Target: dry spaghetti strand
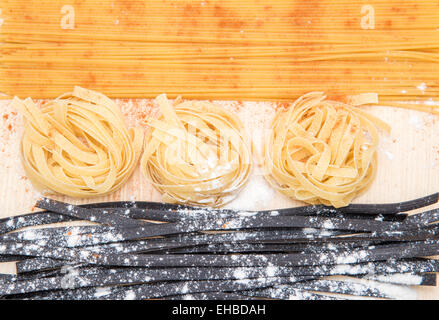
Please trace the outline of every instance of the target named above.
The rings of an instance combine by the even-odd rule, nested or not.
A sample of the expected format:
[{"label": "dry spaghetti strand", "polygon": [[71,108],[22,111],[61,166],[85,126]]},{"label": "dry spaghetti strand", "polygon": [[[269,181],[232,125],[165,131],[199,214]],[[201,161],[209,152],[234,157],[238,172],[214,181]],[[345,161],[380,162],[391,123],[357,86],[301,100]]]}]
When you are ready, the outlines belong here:
[{"label": "dry spaghetti strand", "polygon": [[[272,130],[265,147],[265,167],[267,171],[266,177],[272,186],[291,198],[313,204],[331,205],[335,207],[347,206],[351,200],[369,187],[372,182],[376,172],[377,162],[378,126],[390,133],[389,125],[352,105],[326,99],[326,95],[321,92],[311,92],[301,97],[287,110],[280,110],[276,115],[272,124]],[[377,95],[361,95],[350,100],[357,105],[376,103]]]},{"label": "dry spaghetti strand", "polygon": [[123,121],[122,115],[114,101],[100,93],[79,87],[75,87],[72,93],[67,93],[53,100],[46,103],[40,108],[29,98],[22,100],[15,97],[12,103],[26,117],[25,128],[21,148],[24,167],[28,177],[39,189],[45,190],[49,189],[58,193],[74,197],[88,197],[106,194],[116,190],[128,179],[136,165],[141,152],[144,134],[142,128],[135,128],[127,129]]},{"label": "dry spaghetti strand", "polygon": [[148,179],[163,195],[163,201],[215,207],[222,206],[235,198],[248,179],[252,166],[252,147],[251,142],[237,116],[209,102],[195,101],[188,101],[182,102],[178,99],[172,103],[165,95],[159,95],[156,100],[160,107],[162,114],[161,118],[149,120],[150,129],[145,140],[144,153],[141,160],[141,168],[143,173]]}]

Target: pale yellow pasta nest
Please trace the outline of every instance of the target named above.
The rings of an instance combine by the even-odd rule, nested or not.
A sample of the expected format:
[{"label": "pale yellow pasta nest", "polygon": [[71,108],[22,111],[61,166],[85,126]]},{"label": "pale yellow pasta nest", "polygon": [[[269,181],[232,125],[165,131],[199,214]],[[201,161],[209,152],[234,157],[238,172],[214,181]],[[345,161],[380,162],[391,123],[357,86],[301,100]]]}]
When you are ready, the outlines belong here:
[{"label": "pale yellow pasta nest", "polygon": [[377,126],[390,131],[389,125],[354,106],[378,101],[376,95],[362,95],[350,98],[351,104],[347,104],[335,101],[327,100],[325,94],[321,92],[311,92],[301,97],[287,110],[279,110],[273,120],[271,133],[265,145],[265,160],[266,177],[270,184],[288,197],[308,203],[330,205],[337,207],[347,206],[353,199],[370,186],[376,173],[378,137]]},{"label": "pale yellow pasta nest", "polygon": [[230,112],[209,102],[201,101],[169,101],[164,94],[156,98],[162,114],[161,118],[149,121],[150,129],[145,139],[144,153],[141,160],[141,168],[143,173],[154,186],[162,193],[164,201],[203,206],[221,206],[234,199],[239,191],[245,184],[250,174],[252,166],[252,147],[251,142],[237,116]]},{"label": "pale yellow pasta nest", "polygon": [[87,197],[107,194],[119,188],[128,178],[135,167],[140,156],[143,143],[143,130],[139,128],[127,129],[123,121],[122,115],[116,104],[103,94],[79,87],[75,87],[72,93],[67,93],[46,103],[40,108],[29,98],[22,100],[14,97],[13,104],[25,117],[25,128],[21,148],[24,168],[30,180],[39,188],[45,190],[49,189],[58,193],[74,197]]}]

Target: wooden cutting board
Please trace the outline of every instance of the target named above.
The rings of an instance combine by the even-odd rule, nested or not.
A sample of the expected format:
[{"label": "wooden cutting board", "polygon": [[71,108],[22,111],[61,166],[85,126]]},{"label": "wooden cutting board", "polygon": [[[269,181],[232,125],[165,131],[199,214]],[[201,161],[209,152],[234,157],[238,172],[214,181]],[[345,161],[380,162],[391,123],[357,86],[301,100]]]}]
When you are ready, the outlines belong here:
[{"label": "wooden cutting board", "polygon": [[[368,111],[389,123],[393,130],[389,136],[382,132],[380,141],[378,174],[371,188],[354,202],[359,203],[383,203],[409,200],[439,191],[439,117],[415,111],[384,107],[366,107]],[[0,218],[31,212],[36,201],[41,195],[30,183],[25,174],[20,161],[19,143],[23,129],[22,117],[9,106],[10,101],[0,101]],[[246,187],[229,207],[246,210],[255,209],[274,209],[302,204],[287,198],[269,187],[261,174],[260,166],[256,164],[251,179]],[[266,133],[277,106],[275,103],[241,102],[223,102],[217,103],[237,113],[244,123],[254,142],[257,150],[261,150]],[[56,196],[60,200],[75,203],[126,200],[160,201],[160,194],[144,179],[138,167],[133,175],[121,189],[108,196],[87,200]],[[129,126],[141,126],[144,119],[156,111],[156,107],[151,100],[117,100]],[[439,287],[422,287],[418,289],[420,299],[439,299]],[[14,263],[0,264],[0,273],[12,273],[16,270]]]}]

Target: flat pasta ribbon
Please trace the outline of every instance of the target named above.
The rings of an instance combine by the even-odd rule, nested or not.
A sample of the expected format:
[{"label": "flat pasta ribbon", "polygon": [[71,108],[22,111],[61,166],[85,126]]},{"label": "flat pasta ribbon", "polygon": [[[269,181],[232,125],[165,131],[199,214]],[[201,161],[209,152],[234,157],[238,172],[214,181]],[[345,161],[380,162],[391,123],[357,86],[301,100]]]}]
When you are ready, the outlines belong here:
[{"label": "flat pasta ribbon", "polygon": [[291,198],[313,204],[331,205],[335,207],[347,206],[353,199],[370,186],[376,173],[377,163],[377,148],[379,139],[377,126],[390,133],[390,127],[378,118],[374,117],[354,106],[364,104],[375,103],[377,99],[376,95],[361,95],[348,99],[353,104],[347,104],[335,101],[327,100],[325,94],[321,92],[311,92],[301,97],[287,110],[279,110],[273,121],[270,135],[265,145],[265,152],[264,165],[268,182],[279,191]]},{"label": "flat pasta ribbon", "polygon": [[157,119],[152,119],[148,122],[150,129],[145,138],[144,153],[141,160],[141,169],[143,173],[155,187],[162,193],[164,201],[195,205],[216,207],[224,205],[234,199],[248,179],[252,166],[252,144],[237,116],[209,102],[195,101],[188,101],[182,102],[177,100],[173,103],[167,99],[166,95],[159,95],[156,100],[163,115]]},{"label": "flat pasta ribbon", "polygon": [[58,193],[74,197],[88,197],[106,194],[115,191],[128,179],[136,165],[141,153],[144,134],[141,128],[126,129],[122,115],[115,102],[100,93],[79,87],[75,87],[72,93],[67,93],[53,100],[45,103],[41,109],[29,98],[22,100],[15,97],[12,103],[25,117],[25,128],[21,146],[23,165],[29,179],[40,189],[49,189]]}]

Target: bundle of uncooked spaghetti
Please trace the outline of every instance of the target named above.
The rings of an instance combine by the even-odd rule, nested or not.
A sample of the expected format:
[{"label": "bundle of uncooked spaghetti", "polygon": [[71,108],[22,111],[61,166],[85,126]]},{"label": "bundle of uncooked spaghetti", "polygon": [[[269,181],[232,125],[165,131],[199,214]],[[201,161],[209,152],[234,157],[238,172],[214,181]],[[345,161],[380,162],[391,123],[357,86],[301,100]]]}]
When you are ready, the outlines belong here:
[{"label": "bundle of uncooked spaghetti", "polygon": [[127,129],[123,121],[122,115],[114,101],[99,93],[79,87],[75,87],[72,93],[67,93],[45,104],[40,108],[29,98],[22,100],[14,97],[13,104],[25,117],[25,129],[21,146],[24,168],[30,180],[39,188],[45,190],[49,189],[58,193],[75,197],[86,197],[107,194],[117,189],[128,179],[136,165],[141,152],[143,141],[143,128]]},{"label": "bundle of uncooked spaghetti", "polygon": [[431,104],[430,99],[438,101],[439,56],[438,5],[437,0],[371,0],[366,2],[347,0],[319,0],[263,1],[247,0],[173,1],[157,0],[143,1],[135,0],[103,1],[93,0],[77,1],[68,6],[64,0],[5,0],[0,2],[2,24],[0,36],[0,90],[10,95],[31,96],[35,98],[53,98],[77,85],[97,89],[114,98],[152,98],[163,92],[173,98],[182,94],[185,98],[206,99],[291,101],[306,92],[323,90],[335,98],[347,92],[354,93],[377,92],[382,102],[413,101],[399,106],[437,112],[434,106],[413,103],[420,101]]},{"label": "bundle of uncooked spaghetti", "polygon": [[[279,191],[292,198],[312,204],[321,204],[339,207],[348,205],[352,199],[369,187],[375,175],[377,163],[378,126],[389,132],[390,128],[382,121],[351,105],[335,101],[327,100],[325,94],[321,92],[311,92],[301,97],[287,110],[279,110],[274,119],[272,126],[272,130],[265,147],[265,167],[267,171],[266,179]],[[356,99],[351,99],[353,104],[359,105],[376,101],[368,99],[373,96],[364,95]]]},{"label": "bundle of uncooked spaghetti", "polygon": [[252,168],[252,144],[237,116],[228,111],[209,102],[195,101],[182,102],[178,99],[173,102],[169,101],[165,95],[159,95],[156,100],[163,115],[158,119],[149,120],[150,130],[146,137],[144,151],[141,161],[141,168],[144,174],[150,181],[163,195],[163,201],[206,206],[221,206],[234,199],[241,188],[245,185]]}]

